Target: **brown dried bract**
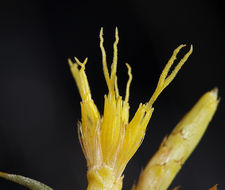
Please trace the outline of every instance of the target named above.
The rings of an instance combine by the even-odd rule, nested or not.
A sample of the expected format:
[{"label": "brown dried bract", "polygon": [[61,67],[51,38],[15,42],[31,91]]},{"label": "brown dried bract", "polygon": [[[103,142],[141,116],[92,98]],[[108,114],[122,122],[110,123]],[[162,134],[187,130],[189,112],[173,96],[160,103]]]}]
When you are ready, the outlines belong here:
[{"label": "brown dried bract", "polygon": [[173,188],[173,190],[179,190],[181,186],[176,186],[178,187]]},{"label": "brown dried bract", "polygon": [[208,190],[217,190],[217,184],[215,185]]}]

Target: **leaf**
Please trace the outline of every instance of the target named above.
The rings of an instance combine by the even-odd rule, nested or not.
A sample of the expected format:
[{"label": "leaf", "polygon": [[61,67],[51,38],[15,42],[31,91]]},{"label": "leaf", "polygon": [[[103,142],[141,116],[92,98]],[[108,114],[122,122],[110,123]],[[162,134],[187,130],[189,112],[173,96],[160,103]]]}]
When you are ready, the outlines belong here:
[{"label": "leaf", "polygon": [[53,189],[44,184],[40,182],[23,176],[19,175],[10,174],[2,172],[0,172],[0,177],[1,177],[5,179],[9,180],[24,186],[31,190],[53,190]]}]

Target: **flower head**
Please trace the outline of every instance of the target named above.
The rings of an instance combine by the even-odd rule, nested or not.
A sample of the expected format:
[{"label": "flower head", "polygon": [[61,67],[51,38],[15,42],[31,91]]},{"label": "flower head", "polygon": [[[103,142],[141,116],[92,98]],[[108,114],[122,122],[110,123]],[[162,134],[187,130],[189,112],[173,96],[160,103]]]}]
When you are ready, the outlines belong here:
[{"label": "flower head", "polygon": [[69,64],[80,94],[82,99],[81,106],[81,121],[78,125],[79,137],[80,141],[88,166],[88,173],[87,175],[89,183],[88,189],[122,189],[122,174],[128,162],[137,150],[141,143],[144,137],[146,129],[154,109],[152,106],[159,95],[174,78],[179,70],[192,52],[192,46],[187,54],[180,61],[169,76],[168,73],[178,53],[185,45],[181,45],[176,49],[174,51],[172,56],[165,67],[159,79],[159,81],[155,91],[149,101],[144,104],[140,104],[133,118],[129,122],[129,90],[132,78],[131,67],[127,64],[129,78],[127,83],[125,99],[119,95],[116,72],[117,70],[117,47],[119,40],[117,27],[116,29],[115,36],[115,41],[113,47],[114,51],[113,60],[110,74],[107,66],[106,53],[103,44],[103,28],[100,32],[100,47],[102,54],[102,58],[103,70],[108,89],[108,93],[105,97],[104,110],[103,115],[101,116],[92,98],[90,89],[85,71],[85,66],[87,62],[87,57],[82,64],[76,57],[75,59],[76,63],[73,63],[69,58]]}]

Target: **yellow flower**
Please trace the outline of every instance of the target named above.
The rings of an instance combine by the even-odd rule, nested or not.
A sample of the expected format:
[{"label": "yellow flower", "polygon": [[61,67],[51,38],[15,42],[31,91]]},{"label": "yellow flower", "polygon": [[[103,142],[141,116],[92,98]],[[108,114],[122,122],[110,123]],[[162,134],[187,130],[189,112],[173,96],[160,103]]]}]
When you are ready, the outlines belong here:
[{"label": "yellow flower", "polygon": [[[127,83],[126,94],[124,100],[119,94],[116,72],[117,68],[117,45],[119,40],[117,28],[116,27],[113,61],[110,76],[109,74],[106,61],[106,54],[103,45],[103,30],[100,31],[100,45],[102,56],[103,69],[108,89],[108,95],[105,95],[105,103],[103,116],[101,116],[92,98],[85,70],[87,59],[82,63],[75,57],[76,64],[69,60],[70,67],[78,87],[82,99],[81,106],[81,121],[78,126],[79,139],[85,156],[87,161],[88,169],[87,177],[88,179],[88,190],[118,190],[122,189],[123,172],[128,162],[137,150],[143,140],[147,126],[153,111],[152,105],[163,90],[173,80],[177,73],[188,58],[192,51],[192,46],[187,54],[180,61],[171,73],[172,74],[168,74],[177,54],[184,45],[180,45],[175,51],[163,70],[155,91],[149,101],[145,104],[140,104],[136,113],[129,123],[129,90],[132,78],[131,67],[127,64],[129,79]],[[132,190],[166,190],[187,159],[198,144],[214,114],[217,108],[219,102],[218,97],[218,89],[216,88],[204,94],[194,106],[177,125],[169,136],[165,137],[158,150],[139,177],[138,183],[132,187]],[[0,172],[0,177],[13,181],[33,190],[52,190],[51,188],[35,180],[22,176]],[[218,185],[214,185],[210,190],[216,190]],[[178,185],[174,190],[180,189]]]},{"label": "yellow flower", "polygon": [[100,32],[100,47],[102,55],[103,70],[108,89],[108,95],[105,95],[104,114],[101,116],[92,98],[90,89],[85,71],[85,66],[87,62],[87,57],[82,64],[76,57],[75,59],[76,63],[74,63],[69,59],[69,64],[79,90],[82,99],[81,106],[81,121],[78,125],[79,137],[80,141],[88,166],[88,172],[87,176],[88,180],[88,189],[121,189],[122,187],[123,172],[128,162],[137,150],[144,138],[145,132],[153,111],[152,105],[163,90],[174,78],[179,70],[192,52],[192,45],[189,51],[177,65],[168,77],[168,73],[175,59],[177,54],[184,45],[181,45],[174,51],[172,56],[165,67],[161,75],[156,89],[153,95],[146,104],[140,104],[138,109],[133,118],[129,122],[129,90],[132,78],[131,67],[127,64],[129,78],[126,89],[126,94],[124,99],[120,96],[117,84],[117,77],[116,73],[117,67],[117,45],[119,41],[118,32],[116,27],[115,36],[115,41],[113,47],[114,51],[113,60],[111,67],[111,72],[109,75],[106,58],[106,53],[103,44],[103,28]]}]

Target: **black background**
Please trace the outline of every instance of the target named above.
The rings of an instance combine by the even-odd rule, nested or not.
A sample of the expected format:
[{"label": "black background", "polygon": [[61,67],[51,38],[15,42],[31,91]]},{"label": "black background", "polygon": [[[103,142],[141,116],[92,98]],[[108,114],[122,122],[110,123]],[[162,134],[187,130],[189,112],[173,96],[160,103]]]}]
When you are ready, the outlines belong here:
[{"label": "black background", "polygon": [[[92,0],[86,1],[77,0],[69,1],[0,1],[0,171],[19,174],[39,180],[47,184],[56,190],[85,189],[87,185],[86,174],[86,163],[78,141],[76,124],[80,117],[80,98],[67,63],[67,58],[76,56],[82,60],[87,56],[89,59],[86,69],[94,100],[102,114],[103,106],[103,96],[107,91],[103,76],[98,38],[100,27],[104,27],[105,48],[108,54],[108,62],[112,61],[112,44],[114,40],[114,30],[118,25],[120,38],[119,49],[118,82],[121,94],[124,95],[127,78],[127,71],[124,63],[128,62],[132,66],[133,78],[130,95],[131,117],[141,102],[146,102],[151,97],[162,69],[171,55],[172,51],[181,43],[193,44],[194,51],[190,58],[171,85],[165,90],[154,105],[155,109],[145,136],[143,143],[125,169],[124,189],[130,189],[142,169],[156,150],[164,136],[169,133],[176,124],[192,106],[202,94],[216,86],[219,87],[221,100],[218,110],[208,129],[199,145],[183,167],[171,186],[182,185],[182,190],[206,190],[218,182],[220,190],[225,189],[225,159],[224,116],[225,78],[224,74],[225,62],[225,30],[224,5],[218,1],[196,1],[192,0],[186,1],[177,0],[169,1],[136,0],[124,1],[97,1]],[[16,189],[21,190],[25,188],[0,178],[0,189]],[[187,48],[181,51],[179,58],[189,49]]]}]

